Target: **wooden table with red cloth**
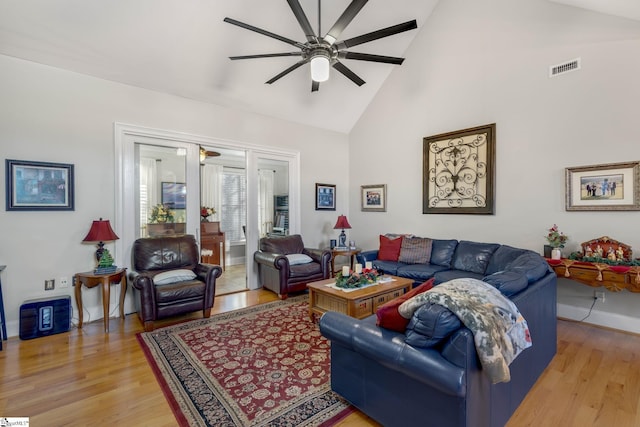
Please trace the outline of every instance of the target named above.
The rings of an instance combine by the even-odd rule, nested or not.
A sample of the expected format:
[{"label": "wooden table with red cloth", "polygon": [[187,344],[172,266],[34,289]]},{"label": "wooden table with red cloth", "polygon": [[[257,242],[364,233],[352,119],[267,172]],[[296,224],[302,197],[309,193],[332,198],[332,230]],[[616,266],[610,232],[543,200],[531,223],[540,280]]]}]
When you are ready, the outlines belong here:
[{"label": "wooden table with red cloth", "polygon": [[618,292],[626,289],[632,292],[640,292],[640,266],[632,265],[612,265],[604,263],[583,261],[564,258],[559,260],[547,259],[547,261],[558,277],[574,280],[592,287],[605,287],[608,291]]}]

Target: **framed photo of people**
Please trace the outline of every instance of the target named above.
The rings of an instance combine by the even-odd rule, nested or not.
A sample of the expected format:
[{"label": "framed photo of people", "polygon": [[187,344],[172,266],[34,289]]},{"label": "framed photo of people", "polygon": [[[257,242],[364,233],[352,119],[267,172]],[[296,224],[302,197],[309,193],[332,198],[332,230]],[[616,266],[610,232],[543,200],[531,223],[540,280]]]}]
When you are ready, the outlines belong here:
[{"label": "framed photo of people", "polygon": [[566,211],[604,211],[627,210],[640,210],[640,183],[639,178],[640,162],[631,162],[604,164],[587,166],[571,167],[565,169]]},{"label": "framed photo of people", "polygon": [[387,193],[386,184],[382,184],[378,185],[361,185],[361,211],[380,212],[385,212],[386,210]]}]

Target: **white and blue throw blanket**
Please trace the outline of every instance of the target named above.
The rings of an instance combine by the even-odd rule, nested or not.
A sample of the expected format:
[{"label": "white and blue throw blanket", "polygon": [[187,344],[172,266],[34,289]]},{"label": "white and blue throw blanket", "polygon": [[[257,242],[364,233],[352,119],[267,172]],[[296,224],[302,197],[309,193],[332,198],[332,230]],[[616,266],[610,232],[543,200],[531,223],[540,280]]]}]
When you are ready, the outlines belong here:
[{"label": "white and blue throw blanket", "polygon": [[415,311],[423,305],[431,303],[444,306],[456,315],[466,327],[472,331],[475,344],[483,369],[493,383],[506,382],[510,381],[509,364],[525,349],[532,345],[527,323],[513,302],[503,295],[493,286],[477,279],[465,278],[459,278],[438,285],[426,292],[419,294],[400,305],[398,312],[405,318],[410,319]]}]

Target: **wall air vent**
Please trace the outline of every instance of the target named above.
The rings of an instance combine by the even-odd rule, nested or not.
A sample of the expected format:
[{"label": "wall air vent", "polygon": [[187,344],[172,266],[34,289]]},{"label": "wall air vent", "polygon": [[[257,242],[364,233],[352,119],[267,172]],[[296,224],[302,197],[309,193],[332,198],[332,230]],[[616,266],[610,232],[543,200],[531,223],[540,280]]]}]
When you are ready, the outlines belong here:
[{"label": "wall air vent", "polygon": [[549,77],[553,77],[570,72],[578,70],[581,68],[581,58],[577,58],[560,64],[549,66]]}]

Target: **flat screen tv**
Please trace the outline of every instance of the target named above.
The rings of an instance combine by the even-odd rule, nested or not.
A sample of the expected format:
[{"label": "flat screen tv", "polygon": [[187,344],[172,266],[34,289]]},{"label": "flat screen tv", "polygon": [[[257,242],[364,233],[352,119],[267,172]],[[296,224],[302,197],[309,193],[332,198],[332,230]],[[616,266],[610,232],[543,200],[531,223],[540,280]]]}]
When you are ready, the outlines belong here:
[{"label": "flat screen tv", "polygon": [[186,209],[186,183],[161,182],[162,190],[162,196],[161,200],[162,204],[166,206],[171,209]]}]

